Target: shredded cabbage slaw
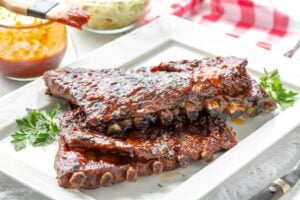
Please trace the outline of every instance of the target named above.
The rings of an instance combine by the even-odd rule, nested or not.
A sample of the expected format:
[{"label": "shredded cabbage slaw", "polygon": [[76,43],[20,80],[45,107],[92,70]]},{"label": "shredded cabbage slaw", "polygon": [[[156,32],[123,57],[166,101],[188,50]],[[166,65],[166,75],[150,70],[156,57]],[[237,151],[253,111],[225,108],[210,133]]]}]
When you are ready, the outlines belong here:
[{"label": "shredded cabbage slaw", "polygon": [[89,27],[93,29],[101,29],[105,30],[121,28],[129,25],[137,21],[142,16],[146,13],[150,0],[68,0],[73,4],[89,12],[92,16],[90,20],[87,25]]}]

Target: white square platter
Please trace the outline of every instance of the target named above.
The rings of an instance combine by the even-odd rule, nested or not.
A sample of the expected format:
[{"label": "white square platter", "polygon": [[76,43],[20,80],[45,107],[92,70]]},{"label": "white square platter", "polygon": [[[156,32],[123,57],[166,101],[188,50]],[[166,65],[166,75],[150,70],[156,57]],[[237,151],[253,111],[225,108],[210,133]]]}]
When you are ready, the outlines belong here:
[{"label": "white square platter", "polygon": [[[216,160],[210,163],[199,161],[184,169],[179,169],[156,176],[140,177],[136,183],[123,183],[107,188],[101,188],[94,190],[77,191],[63,189],[58,186],[55,178],[56,174],[53,166],[55,154],[58,147],[57,143],[44,147],[28,147],[23,151],[15,152],[10,142],[10,135],[16,130],[15,119],[26,115],[25,108],[33,108],[40,109],[48,107],[58,100],[45,95],[45,86],[42,79],[39,79],[5,96],[0,99],[0,170],[13,178],[52,199],[113,199],[117,200],[142,199],[200,199],[208,194],[260,155],[284,138],[288,137],[292,130],[298,127],[300,123],[300,101],[296,102],[294,106],[276,114],[263,114],[253,119],[246,119],[246,124],[242,126],[232,125],[237,133],[238,143],[235,147],[226,152],[219,153]],[[172,16],[164,16],[96,50],[68,65],[70,67],[98,68],[119,67],[130,67],[147,66],[170,60],[191,59],[214,55],[246,57],[249,61],[248,70],[256,79],[262,74],[264,67],[269,70],[278,68],[283,81],[290,88],[300,92],[300,64],[284,57],[258,48],[245,46],[230,38],[209,32],[200,26],[180,18]]]}]

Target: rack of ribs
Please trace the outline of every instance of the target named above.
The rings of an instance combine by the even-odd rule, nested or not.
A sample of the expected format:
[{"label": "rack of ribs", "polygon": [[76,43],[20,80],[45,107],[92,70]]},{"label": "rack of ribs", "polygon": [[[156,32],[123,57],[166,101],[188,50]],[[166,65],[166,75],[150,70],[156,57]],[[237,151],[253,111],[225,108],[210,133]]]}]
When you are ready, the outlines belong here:
[{"label": "rack of ribs", "polygon": [[48,94],[62,98],[70,103],[71,109],[63,113],[60,118],[60,126],[59,149],[56,156],[55,165],[59,185],[66,188],[91,189],[102,186],[106,186],[125,181],[134,182],[140,176],[156,174],[179,167],[186,167],[193,161],[201,159],[210,160],[215,152],[228,149],[236,145],[235,132],[228,126],[222,113],[227,113],[232,117],[237,117],[243,114],[253,117],[263,112],[270,112],[276,108],[276,104],[258,83],[249,76],[246,70],[247,60],[234,57],[213,57],[189,61],[166,62],[152,67],[144,67],[132,70],[128,69],[109,69],[95,70],[66,68],[46,72],[44,76]]},{"label": "rack of ribs", "polygon": [[68,111],[61,117],[61,126],[60,147],[55,160],[55,167],[57,171],[59,184],[63,187],[70,188],[79,188],[90,189],[102,186],[107,186],[127,180],[131,182],[136,181],[137,177],[147,175],[156,174],[179,167],[187,167],[192,160],[206,159],[210,159],[214,152],[228,149],[236,144],[235,134],[230,127],[226,125],[224,119],[218,118],[214,118],[204,113],[192,124],[187,122],[185,129],[167,129],[160,127],[156,127],[151,130],[156,134],[145,134],[145,132],[133,130],[128,133],[126,139],[115,138],[81,127],[83,119],[83,115],[77,110],[72,111]]},{"label": "rack of ribs", "polygon": [[154,125],[156,126],[161,124],[165,126],[172,125],[177,116],[185,114],[191,122],[198,118],[200,112],[205,110],[213,117],[219,117],[224,110],[233,117],[237,117],[245,113],[249,116],[253,117],[263,112],[268,112],[273,110],[277,107],[274,102],[259,84],[249,76],[246,70],[247,60],[234,57],[212,57],[199,60],[170,62],[162,63],[156,66],[139,68],[131,70],[118,68],[114,69],[91,70],[85,69],[73,69],[69,68],[51,71],[45,73],[44,78],[48,89],[47,93],[64,99],[68,101],[75,107],[79,107],[86,115],[86,125],[99,131],[112,136],[118,136],[130,129],[144,130]]},{"label": "rack of ribs", "polygon": [[[223,118],[213,118],[209,116],[204,111],[201,115],[195,122],[191,123],[187,121],[182,128],[178,129],[174,128],[156,127],[146,130],[152,133],[150,134],[143,131],[132,130],[127,133],[126,137],[122,138],[114,138],[98,132],[82,127],[83,115],[77,110],[65,112],[60,121],[61,127],[61,135],[64,139],[71,149],[95,149],[103,153],[113,152],[119,154],[125,155],[132,158],[136,157],[147,160],[167,157],[172,159],[184,157],[190,157],[186,159],[198,159],[201,153],[203,155],[210,155],[206,153],[212,150],[205,150],[214,146],[207,143],[216,143],[220,140],[226,141],[231,138],[234,138],[235,134],[229,126],[227,126]],[[203,139],[203,137],[210,135],[212,136],[209,141]],[[235,144],[235,140],[230,140],[230,145]]]}]

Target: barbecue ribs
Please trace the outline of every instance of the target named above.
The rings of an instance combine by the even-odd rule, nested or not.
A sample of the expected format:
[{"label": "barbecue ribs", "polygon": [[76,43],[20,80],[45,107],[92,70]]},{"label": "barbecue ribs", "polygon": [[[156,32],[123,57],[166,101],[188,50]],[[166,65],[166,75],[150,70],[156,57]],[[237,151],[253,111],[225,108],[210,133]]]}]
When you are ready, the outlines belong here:
[{"label": "barbecue ribs", "polygon": [[97,132],[81,127],[83,119],[83,115],[80,115],[79,110],[66,112],[62,117],[61,122],[61,135],[70,148],[75,150],[86,149],[95,149],[104,154],[114,152],[114,153],[124,155],[131,158],[135,158],[147,160],[154,159],[175,159],[184,161],[197,160],[201,155],[211,156],[210,152],[214,152],[213,148],[222,148],[227,149],[236,144],[235,135],[231,128],[227,126],[224,119],[218,118],[213,118],[204,113],[193,123],[188,122],[180,129],[160,127],[153,127],[147,131],[151,132],[151,134],[146,134],[145,132],[135,130],[129,131],[125,139],[113,138]]},{"label": "barbecue ribs", "polygon": [[130,132],[126,139],[113,138],[100,133],[97,133],[80,127],[80,120],[81,116],[78,111],[67,111],[62,118],[61,123],[60,147],[55,160],[55,167],[57,171],[59,184],[63,187],[70,188],[82,188],[89,189],[96,188],[100,186],[107,186],[127,180],[132,182],[136,180],[138,176],[142,176],[161,173],[162,171],[171,170],[180,167],[187,167],[192,160],[197,160],[203,158],[209,158],[215,152],[228,149],[236,144],[235,135],[231,128],[226,125],[222,119],[213,118],[207,115],[199,118],[202,122],[187,125],[186,130],[167,130],[157,127],[157,135],[151,137],[143,132],[134,130],[132,134]]},{"label": "barbecue ribs", "polygon": [[87,126],[96,128],[99,132],[105,132],[109,135],[115,136],[129,129],[145,130],[155,124],[172,125],[175,118],[183,113],[192,121],[198,118],[199,114],[202,110],[208,111],[212,117],[219,117],[224,110],[233,117],[237,117],[245,113],[250,116],[253,117],[264,111],[267,112],[273,110],[276,106],[272,100],[264,90],[247,74],[246,69],[247,60],[234,57],[215,57],[192,61],[182,60],[184,61],[162,63],[156,66],[149,68],[141,68],[133,70],[123,69],[108,69],[98,70],[76,69],[64,69],[46,72],[44,78],[48,89],[48,93],[62,98],[79,107],[86,115]]},{"label": "barbecue ribs", "polygon": [[236,144],[235,133],[225,122],[222,113],[226,112],[233,117],[237,117],[243,114],[253,117],[263,112],[269,112],[276,108],[276,104],[263,89],[246,73],[247,60],[234,57],[214,57],[198,60],[188,61],[168,62],[147,68],[130,69],[104,69],[100,70],[76,69],[69,68],[49,71],[44,74],[45,82],[48,88],[47,93],[64,99],[70,103],[72,109],[63,113],[60,119],[60,128],[59,149],[56,155],[55,166],[59,185],[66,188],[91,189],[126,181],[136,181],[139,176],[156,174],[179,167],[186,167],[193,161],[201,159],[209,160],[215,152],[231,148]]}]

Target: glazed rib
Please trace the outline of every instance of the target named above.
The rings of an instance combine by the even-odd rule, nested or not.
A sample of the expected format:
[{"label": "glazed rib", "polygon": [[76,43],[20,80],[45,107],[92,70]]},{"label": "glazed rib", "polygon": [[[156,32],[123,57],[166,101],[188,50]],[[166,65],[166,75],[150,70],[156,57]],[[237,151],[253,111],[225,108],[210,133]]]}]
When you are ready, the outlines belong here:
[{"label": "glazed rib", "polygon": [[[71,142],[67,143],[65,140],[69,137],[64,133],[60,138],[60,146],[56,156],[55,165],[59,185],[66,188],[76,188],[93,189],[102,186],[109,186],[113,184],[122,182],[126,180],[132,182],[136,181],[137,177],[161,173],[163,171],[171,170],[180,167],[187,167],[192,160],[197,160],[203,158],[209,158],[213,153],[230,148],[236,144],[235,135],[231,130],[223,130],[222,134],[216,131],[205,136],[200,133],[190,133],[188,132],[177,135],[169,132],[165,133],[161,136],[154,139],[142,140],[140,137],[136,138],[130,138],[123,141],[103,135],[95,135],[86,133],[87,137],[83,134],[79,137],[75,145]],[[120,153],[118,150],[128,150],[128,147],[133,149],[134,156],[129,156],[129,154]],[[102,150],[112,145],[109,151]],[[127,140],[135,141],[136,143],[131,143]],[[126,143],[128,144],[127,148],[123,148]],[[139,148],[140,144],[144,148]],[[77,142],[82,140],[83,143]],[[72,148],[69,144],[73,144]],[[120,149],[117,147],[123,147]]]},{"label": "glazed rib", "polygon": [[166,159],[162,161],[153,160],[145,161],[140,161],[121,157],[114,155],[104,155],[90,151],[84,151],[86,152],[70,150],[68,146],[61,137],[59,141],[59,149],[56,155],[55,164],[55,168],[57,172],[57,179],[60,186],[65,188],[88,189],[94,189],[103,186],[108,186],[125,181],[133,182],[136,181],[138,176],[146,176],[154,174],[158,174],[163,171],[175,169],[178,165],[174,161]]},{"label": "glazed rib", "polygon": [[80,127],[82,116],[75,111],[68,111],[63,116],[61,122],[61,135],[70,148],[71,149],[79,150],[84,149],[93,149],[105,154],[110,154],[112,153],[129,157],[131,158],[147,160],[156,159],[167,159],[180,161],[181,160],[189,161],[198,159],[202,156],[211,156],[210,153],[220,149],[227,149],[236,144],[235,134],[230,127],[226,125],[224,119],[215,118],[205,115],[202,116],[192,124],[187,122],[183,128],[179,129],[167,129],[163,127],[154,127],[148,130],[152,132],[151,134],[136,130],[130,131],[124,139],[115,138]]},{"label": "glazed rib", "polygon": [[258,83],[249,76],[246,70],[247,60],[234,57],[212,57],[199,60],[168,62],[147,68],[129,69],[104,69],[100,70],[76,69],[69,68],[49,71],[44,74],[45,82],[48,88],[47,93],[64,99],[70,103],[72,109],[63,113],[60,119],[59,149],[56,155],[55,166],[59,185],[66,188],[91,189],[127,181],[133,182],[137,180],[138,176],[157,174],[180,167],[186,167],[193,161],[201,159],[209,160],[215,152],[229,149],[237,143],[234,132],[221,116],[224,111],[232,117],[237,117],[244,114],[253,117],[263,112],[269,112],[276,108],[275,103]]},{"label": "glazed rib", "polygon": [[117,135],[127,130],[134,128],[138,130],[144,130],[150,127],[154,124],[170,125],[179,113],[183,113],[192,121],[197,119],[200,111],[205,110],[209,112],[212,117],[219,117],[224,110],[232,116],[237,117],[244,113],[252,117],[257,115],[262,112],[267,112],[273,110],[276,106],[266,92],[247,74],[246,70],[247,60],[234,57],[215,57],[192,61],[182,60],[184,61],[162,63],[156,66],[149,68],[141,68],[133,70],[123,69],[90,70],[84,69],[64,69],[46,72],[44,78],[48,89],[48,93],[62,98],[81,108],[86,115],[87,126],[96,128],[101,132],[106,132],[110,135]]}]

